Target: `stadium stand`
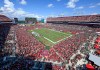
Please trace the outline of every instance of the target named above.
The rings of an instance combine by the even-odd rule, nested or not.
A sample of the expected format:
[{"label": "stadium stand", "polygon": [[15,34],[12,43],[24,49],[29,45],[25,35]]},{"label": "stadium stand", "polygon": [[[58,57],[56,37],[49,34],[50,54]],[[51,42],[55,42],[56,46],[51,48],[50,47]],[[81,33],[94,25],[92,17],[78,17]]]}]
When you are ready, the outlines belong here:
[{"label": "stadium stand", "polygon": [[52,18],[54,17],[48,18],[47,19],[47,23],[78,23],[76,24],[81,23],[100,23],[100,15],[86,15],[82,16],[76,16],[62,17],[58,17]]},{"label": "stadium stand", "polygon": [[[29,26],[25,24],[21,25],[21,24],[14,25],[10,24],[0,24],[0,48],[2,48],[2,50],[0,52],[0,69],[3,70],[81,70],[88,69],[88,63],[89,65],[91,64],[94,68],[99,70],[100,68],[100,66],[96,65],[97,64],[92,64],[93,62],[89,60],[89,54],[90,52],[99,57],[100,57],[99,50],[100,39],[100,35],[97,34],[97,32],[100,32],[100,28],[94,28],[86,26],[80,25],[74,25],[58,24],[54,24],[46,23],[45,25],[39,24],[37,24],[33,26]],[[62,41],[54,45],[48,50],[45,49],[46,46],[41,43],[43,42],[41,42],[35,38],[35,36],[30,33],[29,30],[42,29],[40,28],[44,28],[53,29],[57,31],[65,32],[69,32],[73,35],[70,37],[69,37]],[[91,16],[90,15],[88,16],[77,16],[77,18],[73,16],[73,17],[68,18],[67,17],[68,21],[82,22],[92,22],[92,19],[94,19],[94,21],[99,22],[99,18],[93,18],[98,16],[95,15]],[[60,20],[58,17],[57,22],[61,21]],[[44,53],[45,54],[44,52],[48,53],[46,55],[45,57]],[[61,16],[62,22],[63,20],[62,18],[66,18]],[[52,18],[52,21],[55,21],[55,19],[53,20]],[[90,17],[90,21],[89,19]],[[51,22],[51,19],[50,20]]]},{"label": "stadium stand", "polygon": [[7,16],[3,15],[0,15],[0,21],[1,23],[6,22],[11,22],[11,18],[10,20]]}]

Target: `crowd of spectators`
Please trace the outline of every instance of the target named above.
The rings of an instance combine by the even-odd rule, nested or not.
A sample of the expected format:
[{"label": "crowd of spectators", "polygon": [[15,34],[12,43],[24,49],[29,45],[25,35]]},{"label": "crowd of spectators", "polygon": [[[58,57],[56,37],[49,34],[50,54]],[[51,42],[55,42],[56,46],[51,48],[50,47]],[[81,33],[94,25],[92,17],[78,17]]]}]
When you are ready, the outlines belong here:
[{"label": "crowd of spectators", "polygon": [[[74,67],[77,62],[77,60],[81,60],[79,59],[83,58],[79,53],[74,59],[70,59],[72,55],[73,55],[78,52],[76,51],[81,49],[79,48],[82,48],[82,44],[89,41],[93,40],[94,34],[95,36],[95,31],[100,31],[100,29],[98,28],[93,28],[95,29],[86,26],[72,25],[56,24],[45,24],[47,25],[42,25],[26,26],[28,25],[24,26],[17,25],[11,26],[11,27],[9,31],[9,33],[5,39],[6,40],[4,50],[6,50],[6,53],[12,54],[13,53],[13,49],[12,49],[14,45],[16,45],[16,49],[15,51],[16,55],[21,56],[28,57],[36,61],[52,62],[52,64],[55,64],[51,67],[55,70],[65,70],[66,68],[66,64],[70,64],[71,61],[71,68],[75,68]],[[47,28],[57,30],[57,31],[68,32],[72,33],[72,36],[63,41],[62,41],[59,43],[50,48],[50,50],[48,50],[49,53],[46,58],[42,55],[45,50],[45,46],[40,42],[29,32],[27,31],[29,30],[33,30],[37,28],[45,28],[43,27]],[[17,66],[19,68],[20,65],[24,65],[24,63],[19,63],[22,61],[18,60],[20,61],[16,61],[11,67],[12,68]],[[1,37],[0,38],[1,40],[6,34],[6,32],[7,28],[5,28],[2,32],[1,30],[0,36],[3,36]],[[12,45],[12,40],[15,39],[13,43]],[[27,64],[26,66],[27,66],[31,64]],[[13,35],[11,34],[16,33]],[[26,60],[25,63],[27,63]],[[10,44],[9,42],[10,40]]]},{"label": "crowd of spectators", "polygon": [[47,18],[47,22],[53,22],[51,23],[60,22],[77,22],[75,23],[82,22],[100,22],[99,18],[100,20],[100,15],[87,15],[85,16],[76,16],[64,17],[53,17]]}]

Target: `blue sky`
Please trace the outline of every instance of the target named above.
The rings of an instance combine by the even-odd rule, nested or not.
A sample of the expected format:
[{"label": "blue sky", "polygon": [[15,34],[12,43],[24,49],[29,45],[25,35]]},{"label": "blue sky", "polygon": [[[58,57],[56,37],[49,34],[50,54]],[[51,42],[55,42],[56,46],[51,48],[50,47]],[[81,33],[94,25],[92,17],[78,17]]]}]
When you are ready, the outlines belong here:
[{"label": "blue sky", "polygon": [[6,15],[11,18],[17,17],[21,19],[24,19],[26,17],[37,17],[38,19],[41,18],[53,17],[62,16],[70,16],[83,15],[87,15],[100,14],[100,0],[0,0],[0,14],[2,14]]}]

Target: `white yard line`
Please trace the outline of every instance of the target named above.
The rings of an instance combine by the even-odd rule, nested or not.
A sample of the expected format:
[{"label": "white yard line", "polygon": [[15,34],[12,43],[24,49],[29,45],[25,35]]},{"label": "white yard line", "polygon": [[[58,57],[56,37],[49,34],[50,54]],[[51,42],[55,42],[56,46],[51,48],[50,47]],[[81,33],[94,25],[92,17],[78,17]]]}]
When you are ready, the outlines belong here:
[{"label": "white yard line", "polygon": [[[72,35],[69,36],[64,38],[56,42],[54,42],[51,40],[45,37],[44,38],[55,44],[61,41],[62,41],[67,38],[71,37]],[[60,31],[52,30],[54,29],[49,29],[49,30],[61,33],[65,34],[67,34]]]},{"label": "white yard line", "polygon": [[51,40],[45,37],[44,38],[49,41],[53,43],[54,44],[59,43],[59,42],[64,40],[72,36],[72,35],[69,36],[64,38],[56,42],[54,42]]},{"label": "white yard line", "polygon": [[[69,36],[64,38],[55,42],[49,39],[48,38],[43,36],[45,39],[53,43],[54,44],[58,43],[72,36],[72,35]],[[67,34],[59,31],[57,31],[55,32],[59,32],[65,34]],[[54,31],[56,30],[50,29],[48,30]],[[36,31],[36,33],[37,33],[37,32]]]},{"label": "white yard line", "polygon": [[60,40],[55,43],[57,43],[66,39],[70,37],[72,37],[72,35],[69,36]]},{"label": "white yard line", "polygon": [[45,37],[44,36],[45,39],[55,44],[56,43],[51,40]]}]

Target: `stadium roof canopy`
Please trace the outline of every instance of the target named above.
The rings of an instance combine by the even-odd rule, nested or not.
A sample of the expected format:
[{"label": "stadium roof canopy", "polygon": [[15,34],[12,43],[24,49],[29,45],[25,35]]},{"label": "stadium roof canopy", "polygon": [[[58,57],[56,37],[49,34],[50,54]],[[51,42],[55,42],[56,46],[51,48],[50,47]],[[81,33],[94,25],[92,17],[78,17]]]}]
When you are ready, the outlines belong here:
[{"label": "stadium roof canopy", "polygon": [[11,22],[11,19],[4,15],[1,15],[0,13],[0,22]]}]

